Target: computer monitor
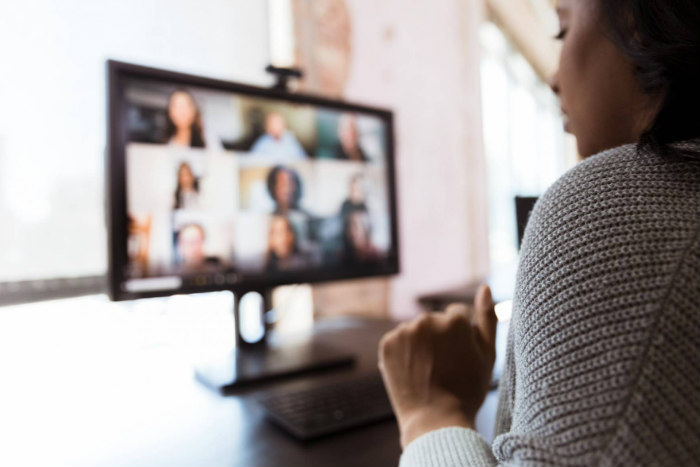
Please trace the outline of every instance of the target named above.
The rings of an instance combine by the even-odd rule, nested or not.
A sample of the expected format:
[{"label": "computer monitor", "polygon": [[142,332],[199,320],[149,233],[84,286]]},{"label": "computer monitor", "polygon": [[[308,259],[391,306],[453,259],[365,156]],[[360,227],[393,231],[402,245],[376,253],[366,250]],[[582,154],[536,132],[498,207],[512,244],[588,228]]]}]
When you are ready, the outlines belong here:
[{"label": "computer monitor", "polygon": [[108,61],[109,150],[107,163],[109,244],[109,287],[111,299],[120,300],[230,289],[237,297],[249,291],[267,292],[274,286],[396,274],[399,268],[392,117],[391,111],[355,104],[117,62]]},{"label": "computer monitor", "polygon": [[527,196],[515,196],[514,201],[515,199],[516,224],[517,228],[517,245],[519,250],[521,247],[525,231],[529,218],[531,212],[539,197]]}]

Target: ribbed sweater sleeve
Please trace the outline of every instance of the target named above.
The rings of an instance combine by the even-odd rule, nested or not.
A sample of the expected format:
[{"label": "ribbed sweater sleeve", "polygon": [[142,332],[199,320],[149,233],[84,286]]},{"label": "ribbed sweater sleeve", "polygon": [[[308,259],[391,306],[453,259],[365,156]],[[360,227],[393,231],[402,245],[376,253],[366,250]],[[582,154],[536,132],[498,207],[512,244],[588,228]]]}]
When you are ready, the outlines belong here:
[{"label": "ribbed sweater sleeve", "polygon": [[[698,159],[664,158],[654,154],[638,152],[634,146],[623,146],[591,157],[564,175],[545,193],[535,207],[527,227],[520,258],[504,373],[502,378],[495,440],[491,448],[472,430],[449,428],[425,434],[406,447],[401,466],[470,466],[481,465],[538,466],[675,466],[700,465],[700,163]],[[698,141],[682,145],[682,150],[700,152]]]},{"label": "ribbed sweater sleeve", "polygon": [[442,467],[459,466],[482,467],[494,467],[497,463],[492,453],[490,445],[474,430],[458,427],[451,427],[430,432],[416,439],[409,445],[401,456],[400,467]]}]

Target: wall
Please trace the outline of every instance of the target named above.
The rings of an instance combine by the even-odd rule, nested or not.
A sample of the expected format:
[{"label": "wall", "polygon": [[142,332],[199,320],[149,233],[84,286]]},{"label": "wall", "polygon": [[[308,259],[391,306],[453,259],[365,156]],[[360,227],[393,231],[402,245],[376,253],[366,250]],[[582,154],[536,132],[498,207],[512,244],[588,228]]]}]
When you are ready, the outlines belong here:
[{"label": "wall", "polygon": [[400,318],[411,316],[419,311],[415,300],[418,295],[458,285],[486,274],[488,267],[485,169],[482,144],[479,75],[480,55],[478,28],[483,16],[483,4],[476,0],[413,1],[409,6],[398,0],[347,0],[352,22],[351,68],[344,95],[348,99],[391,107],[396,113],[397,164],[402,272],[391,284],[390,303],[392,314]]}]

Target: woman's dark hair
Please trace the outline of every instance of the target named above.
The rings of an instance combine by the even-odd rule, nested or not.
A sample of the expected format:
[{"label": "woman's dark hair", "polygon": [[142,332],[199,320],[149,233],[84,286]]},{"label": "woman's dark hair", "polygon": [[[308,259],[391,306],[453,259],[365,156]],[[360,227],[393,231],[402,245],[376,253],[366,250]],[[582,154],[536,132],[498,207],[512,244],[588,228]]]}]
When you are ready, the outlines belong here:
[{"label": "woman's dark hair", "polygon": [[175,200],[174,205],[174,209],[183,209],[182,187],[180,179],[180,172],[184,169],[188,170],[192,176],[193,180],[193,188],[195,192],[199,193],[199,179],[195,177],[193,173],[189,164],[183,161],[179,166],[177,172],[177,185],[174,196]]},{"label": "woman's dark hair", "polygon": [[[639,144],[639,149],[647,149],[664,154],[672,153],[671,144],[700,137],[700,124],[696,116],[700,105],[700,0],[601,0],[602,12],[607,21],[607,28],[611,40],[633,63],[644,92],[661,98],[660,110],[651,124],[642,135]],[[695,153],[693,157],[700,158],[700,154]]]},{"label": "woman's dark hair", "polygon": [[290,208],[294,209],[298,209],[298,204],[302,196],[302,184],[301,179],[296,171],[290,168],[282,166],[276,166],[268,173],[267,180],[267,185],[268,191],[272,199],[276,201],[275,194],[277,182],[277,173],[284,172],[291,176],[294,182],[295,188],[290,204]]},{"label": "woman's dark hair", "polygon": [[185,89],[177,89],[168,96],[168,108],[166,114],[166,137],[168,141],[175,135],[177,130],[175,125],[170,116],[169,106],[174,95],[180,93],[186,94],[191,100],[195,108],[195,118],[191,126],[191,134],[190,147],[199,148],[205,148],[205,140],[203,134],[201,115],[200,110],[192,94]]}]

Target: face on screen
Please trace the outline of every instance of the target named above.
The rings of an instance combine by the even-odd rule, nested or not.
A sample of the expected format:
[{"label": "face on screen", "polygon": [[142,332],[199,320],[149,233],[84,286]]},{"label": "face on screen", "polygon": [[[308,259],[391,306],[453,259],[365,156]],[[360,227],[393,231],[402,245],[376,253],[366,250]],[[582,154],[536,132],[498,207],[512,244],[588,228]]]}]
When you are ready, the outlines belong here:
[{"label": "face on screen", "polygon": [[234,281],[249,277],[291,278],[309,271],[363,271],[381,264],[392,250],[387,165],[387,123],[371,113],[351,112],[284,101],[144,80],[131,82],[126,88],[126,182],[128,223],[127,250],[130,262],[126,271],[127,280],[173,276]]}]

